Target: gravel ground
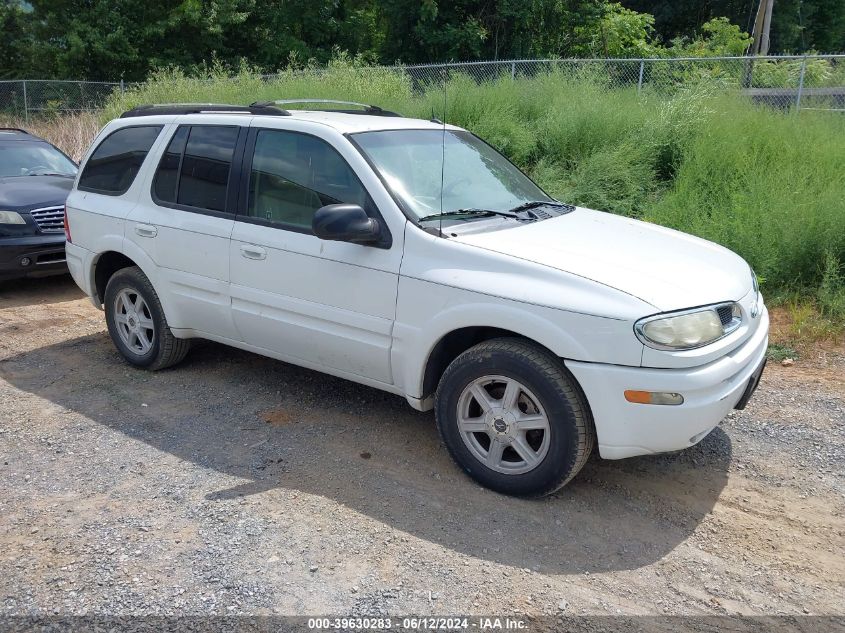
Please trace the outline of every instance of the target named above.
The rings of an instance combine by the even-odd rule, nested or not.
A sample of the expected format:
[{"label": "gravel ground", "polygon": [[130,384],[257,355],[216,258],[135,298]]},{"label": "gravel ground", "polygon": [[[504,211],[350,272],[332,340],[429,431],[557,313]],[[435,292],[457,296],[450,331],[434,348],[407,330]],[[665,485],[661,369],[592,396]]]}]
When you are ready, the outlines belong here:
[{"label": "gravel ground", "polygon": [[845,355],[834,351],[785,367],[771,366],[747,410],[733,414],[699,445],[681,453],[611,462],[594,457],[572,484],[550,498],[534,502],[504,497],[476,486],[452,464],[437,438],[432,415],[412,411],[401,398],[220,345],[200,342],[179,367],[154,374],[132,369],[119,358],[105,330],[104,320],[67,277],[0,284],[0,615],[295,614],[512,614],[530,617],[590,614],[678,614],[682,615],[845,614]]}]

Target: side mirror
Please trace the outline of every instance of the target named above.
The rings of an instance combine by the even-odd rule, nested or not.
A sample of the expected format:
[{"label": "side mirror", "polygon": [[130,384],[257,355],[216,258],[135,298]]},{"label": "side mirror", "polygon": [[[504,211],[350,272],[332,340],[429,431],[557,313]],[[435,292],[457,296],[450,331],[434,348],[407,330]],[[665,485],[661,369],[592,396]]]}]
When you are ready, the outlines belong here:
[{"label": "side mirror", "polygon": [[315,235],[321,239],[336,241],[342,241],[363,244],[379,242],[381,231],[378,220],[369,217],[361,206],[354,204],[334,204],[322,207],[315,212],[312,222],[312,229]]}]

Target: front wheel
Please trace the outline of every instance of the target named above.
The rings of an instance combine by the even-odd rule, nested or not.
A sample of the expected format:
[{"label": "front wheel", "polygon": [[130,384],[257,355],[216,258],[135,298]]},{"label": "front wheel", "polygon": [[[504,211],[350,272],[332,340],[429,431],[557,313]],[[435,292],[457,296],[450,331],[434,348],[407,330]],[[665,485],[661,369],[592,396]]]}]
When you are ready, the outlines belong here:
[{"label": "front wheel", "polygon": [[108,281],[105,292],[104,305],[108,330],[115,345],[125,359],[131,364],[153,370],[165,368],[182,360],[190,347],[190,340],[176,338],[169,328],[158,296],[149,280],[139,268],[134,266],[119,270]]},{"label": "front wheel", "polygon": [[461,468],[482,485],[502,493],[523,496],[539,496],[552,493],[570,481],[586,463],[594,443],[594,432],[589,410],[581,391],[560,360],[538,345],[519,339],[495,339],[478,344],[462,354],[449,365],[440,381],[435,398],[435,413],[440,434],[451,455]]}]

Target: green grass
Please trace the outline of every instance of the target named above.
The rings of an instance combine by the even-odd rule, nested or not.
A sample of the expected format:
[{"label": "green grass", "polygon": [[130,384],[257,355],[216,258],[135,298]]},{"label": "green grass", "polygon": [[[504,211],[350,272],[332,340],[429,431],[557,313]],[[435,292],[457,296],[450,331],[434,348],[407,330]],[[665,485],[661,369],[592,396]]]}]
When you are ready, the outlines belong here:
[{"label": "green grass", "polygon": [[768,346],[767,355],[768,359],[778,363],[786,359],[792,359],[794,360],[799,358],[799,354],[794,348],[784,345],[773,343]]},{"label": "green grass", "polygon": [[[502,80],[480,84],[465,76],[453,75],[447,84],[445,119],[485,138],[536,179],[546,190],[560,199],[669,226],[721,243],[747,259],[763,281],[764,292],[774,297],[800,297],[831,321],[845,322],[845,285],[842,265],[845,261],[845,116],[827,112],[782,113],[758,107],[715,86],[699,83],[661,94],[627,88],[608,88],[607,77],[550,73],[530,79]],[[233,77],[216,68],[203,77],[189,77],[178,71],[157,72],[142,87],[114,97],[104,115],[105,120],[138,103],[193,101],[238,103],[296,97],[334,98],[374,103],[418,118],[443,117],[443,86],[415,87],[404,75],[390,70],[361,68],[341,58],[320,73],[290,71],[268,82],[246,68]]]}]

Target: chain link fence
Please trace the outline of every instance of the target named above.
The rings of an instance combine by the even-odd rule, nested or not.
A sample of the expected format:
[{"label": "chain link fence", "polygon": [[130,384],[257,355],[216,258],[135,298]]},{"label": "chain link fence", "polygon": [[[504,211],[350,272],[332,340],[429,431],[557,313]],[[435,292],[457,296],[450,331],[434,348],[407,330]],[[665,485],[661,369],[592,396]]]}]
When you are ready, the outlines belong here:
[{"label": "chain link fence", "polygon": [[[636,90],[640,94],[664,94],[697,86],[707,86],[712,90],[736,93],[747,97],[757,104],[786,111],[815,110],[845,113],[845,55],[808,55],[804,56],[734,57],[648,59],[562,59],[489,61],[388,67],[392,71],[405,74],[416,91],[443,84],[444,80],[465,76],[478,83],[507,80],[516,81],[552,74],[596,82],[608,88]],[[118,82],[55,81],[49,80],[0,81],[0,115],[27,120],[34,116],[100,110],[113,92],[126,90],[130,85]],[[321,73],[319,69],[310,69],[303,72]],[[267,81],[281,76],[265,75]],[[366,67],[356,71],[367,73]]]},{"label": "chain link fence", "polygon": [[121,91],[126,89],[127,85],[121,82],[63,81],[59,80],[0,80],[0,114],[9,118],[22,119],[28,122],[31,117],[85,111],[95,111],[102,108],[111,94],[116,90]]},{"label": "chain link fence", "polygon": [[819,110],[845,112],[845,55],[808,55],[801,56],[682,58],[660,59],[584,59],[491,61],[450,64],[428,64],[401,67],[418,89],[442,83],[444,79],[464,75],[478,82],[486,82],[534,78],[547,74],[555,74],[598,83],[609,88],[634,89],[641,93],[668,93],[696,86],[709,86],[712,90],[739,93],[759,104],[783,110]]}]

